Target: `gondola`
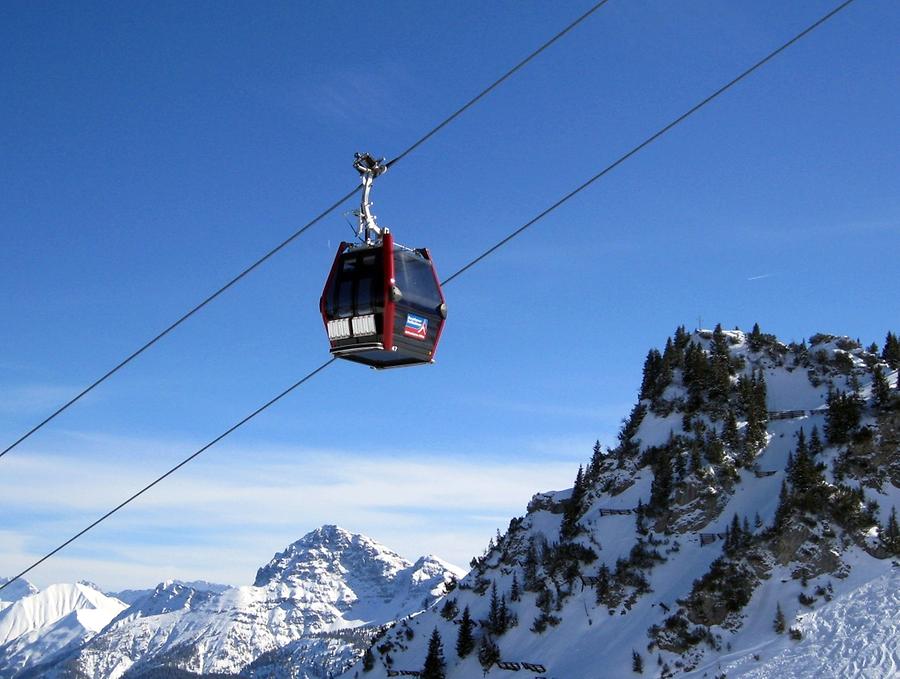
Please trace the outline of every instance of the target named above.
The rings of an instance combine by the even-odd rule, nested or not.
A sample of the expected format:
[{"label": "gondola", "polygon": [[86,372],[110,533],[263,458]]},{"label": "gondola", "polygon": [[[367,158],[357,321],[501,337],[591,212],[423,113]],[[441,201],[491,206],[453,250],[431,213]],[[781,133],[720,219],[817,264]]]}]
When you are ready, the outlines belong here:
[{"label": "gondola", "polygon": [[359,243],[340,243],[320,300],[320,309],[333,356],[379,369],[411,366],[433,363],[447,313],[447,307],[430,253],[426,248],[414,249],[395,243],[390,229],[378,227],[370,210],[369,196],[373,180],[386,170],[386,166],[367,154],[357,154],[354,166],[360,173],[363,185],[361,206],[357,214]]}]

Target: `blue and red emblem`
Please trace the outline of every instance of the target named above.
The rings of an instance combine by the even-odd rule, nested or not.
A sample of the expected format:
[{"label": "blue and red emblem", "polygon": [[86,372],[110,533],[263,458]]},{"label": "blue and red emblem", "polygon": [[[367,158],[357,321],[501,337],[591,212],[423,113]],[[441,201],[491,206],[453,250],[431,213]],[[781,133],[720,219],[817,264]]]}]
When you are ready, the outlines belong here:
[{"label": "blue and red emblem", "polygon": [[427,335],[428,323],[426,318],[411,314],[408,313],[404,329],[404,334],[405,336],[420,340],[425,340]]}]

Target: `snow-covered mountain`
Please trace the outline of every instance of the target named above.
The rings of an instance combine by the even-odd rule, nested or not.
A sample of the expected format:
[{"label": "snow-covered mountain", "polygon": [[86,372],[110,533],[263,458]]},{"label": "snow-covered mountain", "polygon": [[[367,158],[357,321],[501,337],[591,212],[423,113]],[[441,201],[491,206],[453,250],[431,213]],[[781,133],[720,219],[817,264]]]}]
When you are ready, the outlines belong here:
[{"label": "snow-covered mountain", "polygon": [[175,581],[165,582],[123,611],[89,642],[62,661],[32,669],[31,676],[113,679],[150,675],[161,668],[185,670],[199,674],[243,672],[255,677],[322,677],[339,672],[359,658],[380,626],[424,609],[445,592],[445,583],[463,572],[434,557],[422,557],[413,564],[370,538],[326,525],[288,546],[258,571],[254,585],[217,591],[213,588],[198,588]]},{"label": "snow-covered mountain", "polygon": [[[0,611],[8,607],[20,599],[27,596],[38,593],[39,589],[27,580],[23,578],[14,581],[10,584],[0,591]],[[0,586],[5,585],[9,582],[9,578],[0,578]]]},{"label": "snow-covered mountain", "polygon": [[[217,583],[212,583],[204,580],[184,581],[175,579],[161,584],[175,584],[184,586],[199,591],[208,591],[219,593],[231,588],[231,586]],[[139,600],[144,598],[153,593],[155,589],[151,588],[149,589],[129,589],[116,592],[108,592],[107,594],[122,601],[130,606]]]},{"label": "snow-covered mountain", "polygon": [[883,353],[845,337],[816,335],[807,343],[785,345],[755,327],[753,333],[717,329],[688,333],[680,327],[662,350],[648,353],[638,402],[623,424],[616,447],[604,450],[598,443],[587,467],[578,469],[573,489],[535,494],[525,516],[512,519],[507,532],[488,546],[456,588],[432,609],[397,625],[375,643],[362,661],[343,675],[344,679],[412,675],[432,678],[443,661],[447,678],[536,676],[601,679],[633,676],[896,677],[900,662],[898,607],[900,533],[894,509],[900,504],[900,343],[890,334]]},{"label": "snow-covered mountain", "polygon": [[123,603],[103,594],[93,587],[80,583],[52,585],[43,591],[23,596],[0,612],[0,677],[13,677],[25,667],[45,662],[88,639],[104,627],[127,606]]}]

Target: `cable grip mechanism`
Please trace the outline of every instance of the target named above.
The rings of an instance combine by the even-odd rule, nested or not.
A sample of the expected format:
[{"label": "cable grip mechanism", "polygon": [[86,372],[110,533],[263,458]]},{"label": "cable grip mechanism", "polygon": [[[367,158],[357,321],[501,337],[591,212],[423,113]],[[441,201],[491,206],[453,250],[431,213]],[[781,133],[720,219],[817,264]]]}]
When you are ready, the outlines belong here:
[{"label": "cable grip mechanism", "polygon": [[369,199],[374,179],[388,170],[384,158],[378,159],[367,153],[358,153],[354,157],[354,168],[359,172],[363,188],[360,208],[353,213],[358,217],[357,236],[367,244],[374,244],[382,236],[382,229],[376,225],[376,217],[371,211],[372,204]]}]

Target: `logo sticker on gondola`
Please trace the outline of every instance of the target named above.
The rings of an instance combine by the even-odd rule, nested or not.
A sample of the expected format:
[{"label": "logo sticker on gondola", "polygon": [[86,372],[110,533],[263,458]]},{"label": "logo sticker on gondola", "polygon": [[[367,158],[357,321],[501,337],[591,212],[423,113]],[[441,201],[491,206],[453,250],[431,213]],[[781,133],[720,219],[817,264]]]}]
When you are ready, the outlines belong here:
[{"label": "logo sticker on gondola", "polygon": [[404,335],[413,338],[420,340],[425,340],[427,335],[427,330],[428,326],[427,319],[413,314],[408,314],[407,317],[404,329]]}]

